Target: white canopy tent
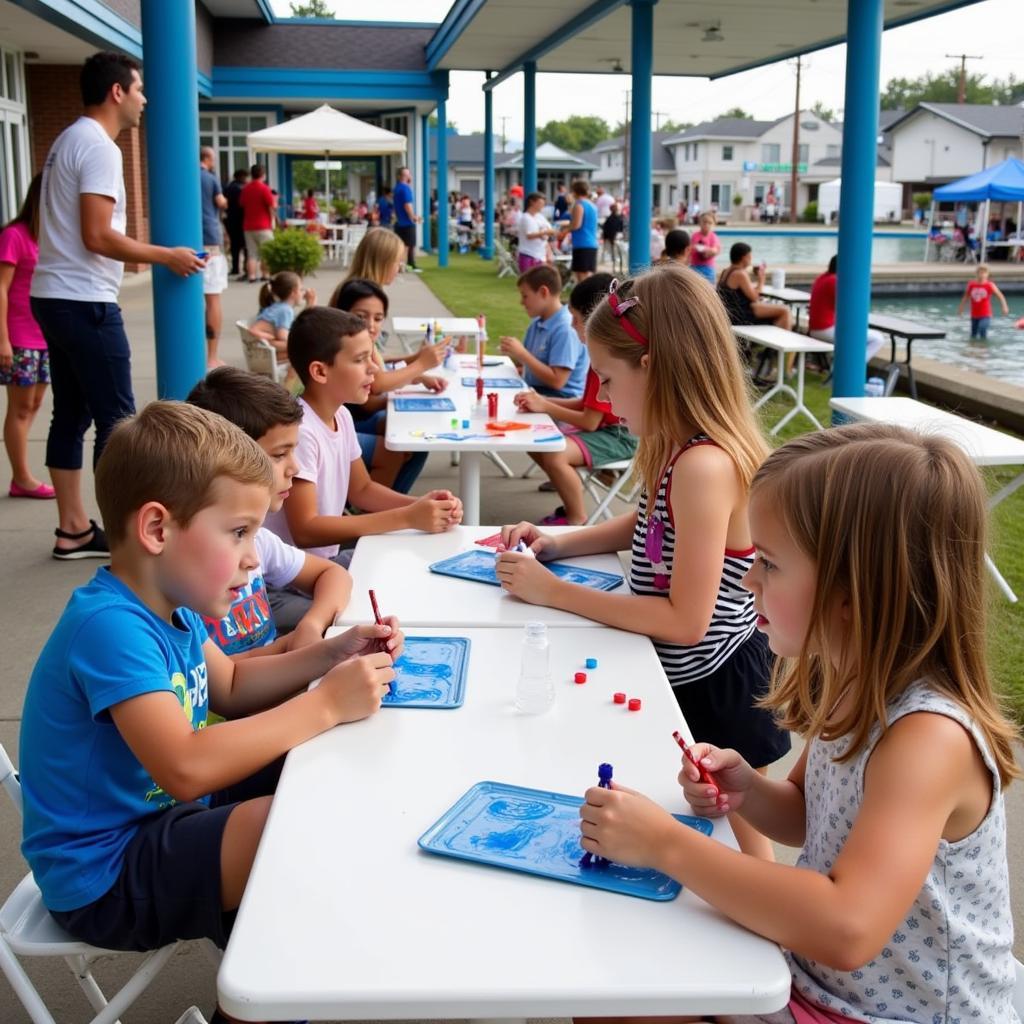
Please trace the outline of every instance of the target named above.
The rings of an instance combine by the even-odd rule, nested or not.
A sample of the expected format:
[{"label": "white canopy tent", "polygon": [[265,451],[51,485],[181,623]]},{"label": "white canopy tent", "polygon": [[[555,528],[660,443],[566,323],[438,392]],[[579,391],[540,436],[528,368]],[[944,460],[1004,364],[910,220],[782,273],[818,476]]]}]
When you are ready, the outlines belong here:
[{"label": "white canopy tent", "polygon": [[406,136],[369,124],[324,104],[315,110],[287,121],[247,134],[247,145],[255,152],[303,155],[307,154],[325,158],[325,191],[329,197],[329,157],[356,157],[404,154],[407,148]]}]

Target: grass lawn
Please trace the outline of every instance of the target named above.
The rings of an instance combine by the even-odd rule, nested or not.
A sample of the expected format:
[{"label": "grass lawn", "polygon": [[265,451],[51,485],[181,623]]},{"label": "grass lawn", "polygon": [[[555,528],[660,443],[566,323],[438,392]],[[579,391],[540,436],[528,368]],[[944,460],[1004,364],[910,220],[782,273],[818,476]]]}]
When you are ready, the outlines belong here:
[{"label": "grass lawn", "polygon": [[[424,281],[455,316],[471,316],[486,312],[490,347],[494,350],[498,338],[505,333],[521,338],[529,321],[521,307],[513,277],[497,280],[495,264],[474,254],[452,254],[449,269],[442,271],[437,268],[436,257],[426,257],[421,260]],[[992,585],[991,592],[990,642],[991,662],[996,682],[1019,722],[1024,723],[1024,601],[1012,606]],[[991,554],[1011,587],[1019,595],[1024,595],[1024,487],[997,506],[993,516]],[[831,418],[829,408],[830,388],[820,383],[815,373],[808,372],[805,402],[820,421],[827,424]],[[997,490],[1017,474],[1017,467],[984,470],[991,491]],[[797,416],[779,435],[780,442],[812,429],[812,423]],[[789,406],[788,400],[770,402],[763,410],[767,425],[776,422]]]}]

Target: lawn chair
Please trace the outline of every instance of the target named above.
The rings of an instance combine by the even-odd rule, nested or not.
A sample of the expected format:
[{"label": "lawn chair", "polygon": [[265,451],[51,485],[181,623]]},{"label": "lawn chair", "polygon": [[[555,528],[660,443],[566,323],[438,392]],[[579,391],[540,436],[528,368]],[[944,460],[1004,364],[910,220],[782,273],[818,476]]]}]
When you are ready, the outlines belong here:
[{"label": "lawn chair", "polygon": [[[92,974],[92,965],[101,958],[123,956],[122,952],[101,949],[76,940],[62,930],[46,908],[32,874],[28,873],[0,908],[0,967],[34,1024],[55,1024],[55,1020],[17,957],[59,957],[64,959],[95,1013],[90,1024],[119,1024],[118,1019],[141,995],[174,954],[180,943],[175,942],[149,954],[128,981],[108,1002]],[[4,748],[0,744],[0,782],[20,814],[22,807],[21,788],[18,776]],[[194,1005],[180,1018],[192,1024],[207,1024],[203,1016]],[[214,949],[218,963],[221,954]]]},{"label": "lawn chair", "polygon": [[242,341],[247,371],[268,377],[277,383],[282,383],[288,374],[288,363],[278,364],[277,353],[272,345],[252,332],[250,322],[246,320],[237,320],[236,325]]},{"label": "lawn chair", "polygon": [[499,279],[505,276],[518,276],[518,267],[510,251],[500,242],[496,238],[494,249],[498,265],[498,273],[497,275]]},{"label": "lawn chair", "polygon": [[[581,478],[585,490],[597,504],[595,508],[586,521],[586,525],[592,525],[602,518],[609,519],[614,515],[609,506],[615,498],[629,505],[633,505],[642,483],[633,480],[635,463],[635,458],[609,463],[600,467],[578,467],[577,471]],[[600,475],[609,472],[615,477],[609,482],[602,481]],[[632,482],[627,493],[622,490]]]},{"label": "lawn chair", "polygon": [[367,233],[368,225],[363,223],[360,224],[352,224],[345,226],[341,239],[339,256],[342,267],[348,267],[358,246]]}]

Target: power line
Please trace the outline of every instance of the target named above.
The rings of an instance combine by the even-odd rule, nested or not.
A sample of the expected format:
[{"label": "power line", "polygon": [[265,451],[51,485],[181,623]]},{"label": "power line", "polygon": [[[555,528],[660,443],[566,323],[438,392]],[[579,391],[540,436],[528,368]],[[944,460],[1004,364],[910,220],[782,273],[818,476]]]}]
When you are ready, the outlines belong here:
[{"label": "power line", "polygon": [[981,55],[953,54],[946,53],[946,59],[960,59],[960,67],[957,104],[965,104],[966,96],[966,61],[970,59],[973,60],[981,60],[985,58]]}]

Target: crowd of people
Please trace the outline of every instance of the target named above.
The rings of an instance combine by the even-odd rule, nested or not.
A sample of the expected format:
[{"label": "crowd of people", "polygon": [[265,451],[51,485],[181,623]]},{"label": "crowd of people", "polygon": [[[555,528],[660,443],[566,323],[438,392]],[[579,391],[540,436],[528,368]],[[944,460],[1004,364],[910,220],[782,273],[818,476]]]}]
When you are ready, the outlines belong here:
[{"label": "crowd of people", "polygon": [[[696,814],[730,817],[738,851],[687,828],[641,794],[618,784],[589,790],[580,809],[582,849],[620,864],[662,869],[731,919],[784,947],[793,977],[789,1008],[769,1017],[731,1017],[738,1024],[890,1020],[908,1004],[916,1020],[1010,1020],[1014,979],[1003,788],[1019,775],[1016,728],[1003,716],[985,659],[985,484],[965,452],[951,440],[884,425],[850,426],[809,434],[771,452],[749,401],[748,374],[730,328],[736,317],[786,319],[762,303],[750,245],[737,243],[716,283],[714,218],[702,214],[695,234],[669,227],[658,264],[621,282],[597,271],[600,207],[580,181],[555,224],[572,239],[575,285],[563,306],[561,277],[546,260],[532,259],[516,281],[528,327],[499,341],[526,381],[516,405],[560,420],[568,440],[565,452],[534,455],[563,504],[543,523],[505,523],[496,563],[500,585],[514,597],[649,637],[696,743],[678,778]],[[287,752],[321,732],[374,715],[391,684],[405,636],[393,616],[322,639],[352,595],[347,563],[358,538],[404,529],[440,534],[461,524],[462,503],[450,490],[408,494],[423,462],[383,448],[383,394],[414,382],[444,391],[436,374],[445,341],[426,345],[405,367],[388,366],[378,348],[391,284],[411,252],[408,232],[368,230],[344,279],[322,306],[294,274],[269,279],[261,327],[303,387],[299,398],[271,379],[216,365],[182,402],[156,401],[135,413],[127,343],[115,298],[124,259],[162,263],[178,274],[207,273],[211,255],[141,244],[125,237],[117,130],[137,122],[145,102],[137,63],[101,53],[82,72],[86,114],[59,138],[4,254],[28,247],[38,217],[38,264],[25,287],[46,348],[22,358],[37,390],[48,351],[56,407],[47,454],[61,514],[55,558],[110,556],[88,584],[76,589],[40,656],[28,686],[20,734],[24,851],[47,909],[71,937],[107,949],[153,950],[181,938],[228,942]],[[636,506],[602,524],[553,534],[542,527],[584,518],[577,469],[635,457],[641,488]],[[550,559],[629,551],[628,591],[607,593],[563,580],[543,567]],[[95,491],[105,528],[81,518],[81,439],[90,418],[97,422]],[[794,730],[807,745],[786,779],[769,779],[767,769],[789,750]],[[527,197],[527,243],[553,237],[535,198]],[[816,285],[822,332],[835,289],[835,264]],[[415,225],[415,195],[400,177],[393,203]],[[801,848],[799,867],[775,864],[770,840]]]}]

